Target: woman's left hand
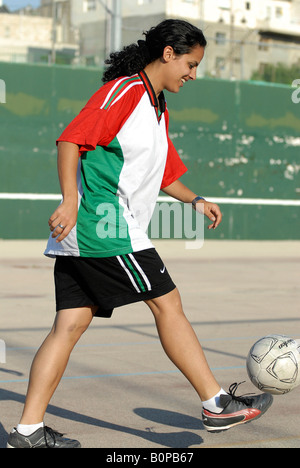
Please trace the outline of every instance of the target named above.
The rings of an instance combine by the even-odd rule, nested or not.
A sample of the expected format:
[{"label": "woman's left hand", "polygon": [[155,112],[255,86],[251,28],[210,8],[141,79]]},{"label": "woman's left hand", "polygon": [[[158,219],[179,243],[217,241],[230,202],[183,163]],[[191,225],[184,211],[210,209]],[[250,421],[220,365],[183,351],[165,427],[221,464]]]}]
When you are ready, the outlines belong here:
[{"label": "woman's left hand", "polygon": [[213,223],[209,225],[207,229],[216,229],[219,224],[221,223],[222,219],[222,214],[220,209],[218,205],[205,200],[202,200],[196,203],[196,210],[207,216],[210,221]]}]

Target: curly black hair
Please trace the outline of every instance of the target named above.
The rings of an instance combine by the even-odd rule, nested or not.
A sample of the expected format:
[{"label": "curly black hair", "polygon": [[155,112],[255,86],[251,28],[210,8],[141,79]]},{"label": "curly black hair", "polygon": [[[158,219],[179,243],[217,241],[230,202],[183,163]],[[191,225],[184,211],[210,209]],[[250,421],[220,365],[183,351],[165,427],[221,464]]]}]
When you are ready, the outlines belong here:
[{"label": "curly black hair", "polygon": [[140,40],[135,44],[131,44],[120,51],[111,53],[105,64],[108,66],[103,75],[102,81],[106,82],[122,76],[131,76],[141,71],[150,63],[161,57],[166,46],[171,46],[176,54],[180,55],[189,53],[194,46],[198,45],[205,47],[207,42],[202,31],[191,24],[183,20],[173,19],[168,19],[153,27],[149,31],[144,32],[145,40]]}]

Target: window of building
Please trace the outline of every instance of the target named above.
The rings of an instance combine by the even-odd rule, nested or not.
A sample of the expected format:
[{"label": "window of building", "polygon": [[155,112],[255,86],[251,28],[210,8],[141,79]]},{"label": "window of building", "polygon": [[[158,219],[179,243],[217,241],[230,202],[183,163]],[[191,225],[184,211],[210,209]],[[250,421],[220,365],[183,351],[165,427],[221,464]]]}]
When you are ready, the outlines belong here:
[{"label": "window of building", "polygon": [[16,63],[26,63],[28,60],[26,55],[24,54],[12,54],[11,57],[11,62]]},{"label": "window of building", "polygon": [[264,74],[265,70],[268,66],[268,64],[266,63],[260,63],[259,66],[259,74],[262,75]]},{"label": "window of building", "polygon": [[220,45],[224,45],[226,41],[226,34],[222,32],[217,32],[216,35],[216,44]]},{"label": "window of building", "polygon": [[225,58],[223,57],[216,57],[215,66],[217,68],[215,69],[220,71],[225,69]]},{"label": "window of building", "polygon": [[231,6],[231,4],[230,0],[218,0],[218,8],[219,8],[223,10],[230,10]]},{"label": "window of building", "polygon": [[259,47],[258,45],[258,50],[263,51],[267,51],[269,50],[269,46],[268,44],[269,40],[266,38],[260,38]]},{"label": "window of building", "polygon": [[247,11],[251,10],[251,2],[246,2],[245,6],[246,10],[249,10]]},{"label": "window of building", "polygon": [[96,0],[84,0],[83,3],[83,11],[86,12],[92,11],[96,10]]}]

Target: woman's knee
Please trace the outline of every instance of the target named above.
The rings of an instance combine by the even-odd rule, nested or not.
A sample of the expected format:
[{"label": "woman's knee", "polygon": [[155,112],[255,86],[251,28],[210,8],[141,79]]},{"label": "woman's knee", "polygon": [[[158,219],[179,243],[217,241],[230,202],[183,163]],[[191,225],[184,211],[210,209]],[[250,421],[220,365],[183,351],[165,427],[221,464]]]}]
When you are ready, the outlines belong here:
[{"label": "woman's knee", "polygon": [[162,313],[183,313],[181,298],[180,294],[177,288],[176,288],[167,294],[156,298],[145,301],[148,306],[155,315]]},{"label": "woman's knee", "polygon": [[95,311],[93,307],[87,307],[89,308],[73,309],[68,309],[60,310],[57,314],[52,330],[52,334],[57,337],[62,335],[64,339],[76,342],[88,328],[93,318]]}]

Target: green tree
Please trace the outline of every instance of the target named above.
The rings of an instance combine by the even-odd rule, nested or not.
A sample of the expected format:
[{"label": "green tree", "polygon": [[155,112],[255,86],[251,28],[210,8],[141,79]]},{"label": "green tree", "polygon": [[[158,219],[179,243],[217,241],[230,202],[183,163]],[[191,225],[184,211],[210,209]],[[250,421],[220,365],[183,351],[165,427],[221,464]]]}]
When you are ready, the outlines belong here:
[{"label": "green tree", "polygon": [[272,64],[267,64],[260,70],[254,71],[252,75],[251,80],[287,84],[291,84],[295,79],[300,78],[300,64],[295,64],[290,67],[280,63],[274,65]]}]

